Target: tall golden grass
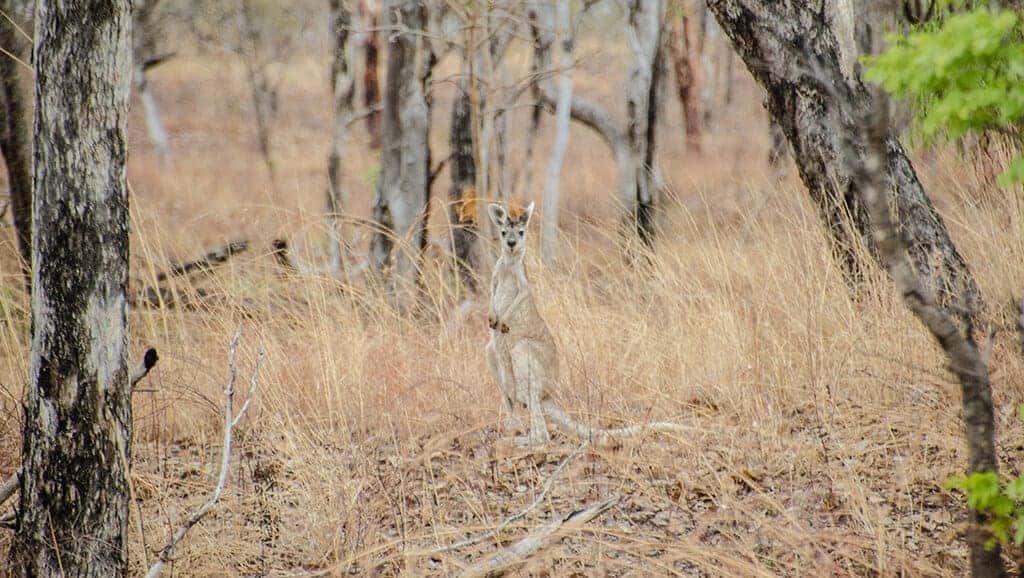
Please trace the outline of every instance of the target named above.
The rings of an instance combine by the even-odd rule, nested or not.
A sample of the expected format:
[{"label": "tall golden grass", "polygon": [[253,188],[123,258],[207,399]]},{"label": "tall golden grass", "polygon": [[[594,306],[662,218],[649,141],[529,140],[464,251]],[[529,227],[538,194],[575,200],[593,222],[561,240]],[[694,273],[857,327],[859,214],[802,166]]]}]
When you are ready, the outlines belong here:
[{"label": "tall golden grass", "polygon": [[[540,454],[514,448],[500,426],[499,397],[483,356],[487,328],[482,307],[457,318],[448,263],[433,249],[424,267],[427,314],[404,317],[362,286],[282,272],[270,254],[269,240],[286,234],[310,259],[317,259],[330,109],[322,62],[296,61],[281,69],[283,108],[273,142],[282,177],[271,191],[254,139],[245,83],[230,62],[179,59],[158,70],[153,81],[174,139],[174,159],[161,165],[150,152],[139,121],[132,128],[133,287],[146,285],[168,264],[235,238],[248,238],[255,248],[205,279],[174,285],[181,296],[206,291],[197,308],[134,309],[130,317],[133,352],[157,346],[162,360],[135,397],[133,485],[142,532],[132,523],[132,565],[139,571],[187,512],[201,504],[214,484],[228,341],[241,327],[240,372],[251,370],[258,348],[267,353],[255,404],[240,430],[228,490],[215,511],[189,535],[172,567],[176,576],[449,575],[554,516],[617,492],[624,500],[601,519],[553,544],[522,571],[539,575],[963,575],[962,500],[942,489],[943,480],[965,469],[959,395],[934,344],[900,304],[880,271],[861,298],[852,300],[830,258],[818,221],[797,178],[770,178],[764,165],[767,128],[752,81],[738,76],[736,101],[719,116],[703,158],[686,157],[676,104],[671,103],[661,129],[661,166],[672,189],[648,269],[629,268],[620,255],[611,161],[597,138],[575,127],[564,174],[564,252],[559,265],[545,269],[532,254],[529,267],[539,304],[561,347],[563,374],[557,401],[580,418],[607,425],[658,418],[691,422],[701,433],[686,437],[647,437],[619,448],[589,449],[571,462],[540,506],[494,539],[462,551],[433,555],[423,553],[492,527],[531,502],[577,441],[559,436]],[[937,150],[919,163],[920,173],[975,273],[999,322],[1010,328],[1004,305],[1024,290],[1024,196],[983,184],[973,167],[950,150]],[[0,312],[0,475],[12,472],[20,460],[20,395],[29,370],[29,303],[20,291],[10,231],[4,231]],[[990,352],[1004,471],[1018,473],[1023,428],[1015,413],[1024,396],[1024,361],[1009,330],[997,334]],[[345,160],[353,214],[366,216],[374,156],[358,133]],[[583,63],[575,89],[617,107],[616,76],[607,79],[613,55]],[[444,152],[450,92],[436,93],[434,145]],[[444,240],[443,178],[437,183],[432,238]],[[536,156],[539,171],[551,136],[545,133]]]}]

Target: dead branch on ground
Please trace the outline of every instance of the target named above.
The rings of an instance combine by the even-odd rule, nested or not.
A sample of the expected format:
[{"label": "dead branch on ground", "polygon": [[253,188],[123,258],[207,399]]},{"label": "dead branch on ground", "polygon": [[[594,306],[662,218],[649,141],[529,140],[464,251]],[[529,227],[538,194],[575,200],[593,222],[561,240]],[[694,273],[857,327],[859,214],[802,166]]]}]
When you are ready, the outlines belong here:
[{"label": "dead branch on ground", "polygon": [[621,496],[615,495],[610,498],[594,504],[584,509],[556,516],[553,520],[529,533],[526,538],[474,565],[460,575],[464,578],[501,575],[508,570],[523,563],[528,559],[542,551],[547,545],[562,533],[575,529],[596,518],[618,504]]}]

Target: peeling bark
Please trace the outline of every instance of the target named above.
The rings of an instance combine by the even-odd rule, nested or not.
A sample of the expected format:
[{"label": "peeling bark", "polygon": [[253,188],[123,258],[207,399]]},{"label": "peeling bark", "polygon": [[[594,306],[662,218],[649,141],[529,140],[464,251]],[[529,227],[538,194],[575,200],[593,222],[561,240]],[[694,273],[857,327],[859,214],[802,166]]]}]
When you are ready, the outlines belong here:
[{"label": "peeling bark", "polygon": [[670,22],[668,32],[668,45],[676,80],[677,89],[684,122],[687,150],[697,155],[701,155],[702,118],[699,94],[699,81],[697,73],[699,66],[694,57],[696,51],[690,29],[690,18],[684,15]]},{"label": "peeling bark", "polygon": [[19,60],[3,55],[0,59],[0,94],[3,106],[0,110],[2,117],[0,148],[7,166],[11,211],[16,233],[19,253],[27,287],[31,292],[32,218],[32,121],[34,94],[31,65],[32,43],[24,34],[32,34],[34,3],[29,0],[2,0],[0,7],[15,23],[0,17],[0,44]]},{"label": "peeling bark", "polygon": [[[835,255],[850,285],[856,288],[865,279],[858,246],[863,242],[872,254],[877,254],[871,236],[872,228],[856,182],[840,158],[843,142],[850,140],[863,155],[863,138],[858,131],[857,122],[872,103],[856,72],[849,79],[843,74],[840,51],[828,17],[828,0],[780,0],[772,3],[761,0],[708,0],[708,6],[755,78],[767,90],[766,106],[792,147],[801,177],[824,222]],[[900,229],[909,242],[908,250],[918,274],[937,294],[939,302],[966,323],[982,311],[982,297],[971,272],[950,238],[943,221],[926,194],[911,163],[899,142],[890,136],[887,141],[886,171],[893,188],[890,202],[895,208]]]},{"label": "peeling bark", "polygon": [[371,111],[366,117],[366,127],[370,137],[370,146],[374,149],[379,149],[381,145],[381,114],[377,109],[381,102],[381,98],[378,73],[379,51],[379,35],[376,29],[379,23],[379,19],[375,9],[368,0],[362,0],[359,4],[360,13],[366,29],[363,33],[362,44],[364,62],[363,75],[363,93],[365,109]]},{"label": "peeling bark", "polygon": [[131,10],[129,0],[85,0],[53,2],[39,1],[35,31],[36,91],[34,177],[35,181],[33,259],[31,380],[26,392],[21,493],[16,534],[10,553],[13,574],[21,576],[123,576],[127,574],[128,470],[131,435],[131,413],[126,318],[128,258],[128,201],[125,166],[127,150],[126,126],[131,72]]}]

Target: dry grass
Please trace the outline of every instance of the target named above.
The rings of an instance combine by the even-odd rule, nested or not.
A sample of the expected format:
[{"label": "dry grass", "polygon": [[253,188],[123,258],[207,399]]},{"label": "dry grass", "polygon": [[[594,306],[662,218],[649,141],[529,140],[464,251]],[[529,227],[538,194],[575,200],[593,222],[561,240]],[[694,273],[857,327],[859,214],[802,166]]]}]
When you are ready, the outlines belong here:
[{"label": "dry grass", "polygon": [[[529,266],[541,307],[561,346],[564,378],[558,401],[577,415],[606,424],[657,418],[684,420],[700,427],[699,436],[648,438],[617,449],[588,450],[569,464],[542,505],[497,538],[505,544],[553,516],[619,492],[624,500],[601,519],[556,543],[525,568],[537,575],[963,575],[966,565],[959,499],[940,488],[944,479],[964,469],[958,389],[943,369],[938,351],[879,277],[868,296],[852,302],[830,260],[814,214],[796,177],[779,182],[764,175],[765,126],[756,91],[744,77],[703,159],[684,158],[676,106],[671,104],[662,135],[662,164],[677,201],[668,210],[649,272],[627,269],[614,242],[615,201],[607,193],[613,169],[599,140],[576,129],[565,166],[566,254],[557,269]],[[240,72],[221,63],[178,60],[159,70],[154,82],[176,145],[174,161],[163,167],[152,157],[138,122],[133,128],[133,273],[140,284],[165,265],[231,239],[248,237],[257,248],[200,284],[213,294],[202,309],[133,310],[133,352],[155,345],[163,358],[135,402],[134,484],[149,550],[160,546],[185,512],[201,503],[214,481],[227,343],[237,326],[243,328],[243,373],[261,346],[268,354],[258,398],[240,433],[230,484],[222,503],[186,540],[173,567],[176,575],[445,575],[496,550],[495,541],[434,558],[421,553],[493,526],[530,503],[577,442],[559,436],[543,454],[511,448],[499,424],[499,398],[483,357],[487,326],[479,310],[462,321],[451,320],[453,298],[443,264],[434,254],[425,270],[431,306],[420,318],[403,318],[359,286],[345,292],[330,280],[282,275],[269,255],[269,240],[282,234],[305,239],[316,258],[329,117],[327,86],[320,62],[296,62],[288,66],[275,144],[282,175],[279,191],[270,191],[252,132],[248,100]],[[1024,289],[1024,198],[977,184],[973,171],[949,153],[939,153],[919,169],[995,309]],[[28,301],[19,292],[10,233],[5,231],[0,320],[0,475],[18,463],[21,386],[28,372]],[[1024,363],[1010,333],[999,334],[991,353],[1004,469],[1016,472],[1024,427],[1013,417],[1024,393]],[[614,105],[616,80],[594,71],[622,68],[615,55],[598,54],[578,76],[577,89]],[[347,160],[353,211],[365,215],[374,156],[359,140]],[[445,151],[449,93],[437,93],[435,150]],[[143,565],[143,538],[132,527],[133,566]],[[549,134],[535,156],[542,169]],[[443,239],[444,224],[437,222],[432,236]]]}]

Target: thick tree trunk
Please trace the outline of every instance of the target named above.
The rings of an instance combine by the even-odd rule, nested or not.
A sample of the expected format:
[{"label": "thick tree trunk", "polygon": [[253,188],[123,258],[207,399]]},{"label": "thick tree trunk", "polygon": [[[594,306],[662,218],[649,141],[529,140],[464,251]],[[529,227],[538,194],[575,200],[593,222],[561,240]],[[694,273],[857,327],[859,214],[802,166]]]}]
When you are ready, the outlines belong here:
[{"label": "thick tree trunk", "polygon": [[[424,45],[423,33],[426,22],[426,8],[422,0],[388,0],[384,9],[389,25],[402,27],[393,36],[388,45],[388,62],[384,98],[382,137],[382,167],[378,208],[375,213],[381,231],[374,237],[393,236],[392,241],[376,240],[374,246],[383,248],[391,244],[393,249],[388,257],[374,259],[377,268],[386,268],[390,263],[389,282],[391,290],[407,294],[415,290],[418,284],[420,263],[426,240],[425,221],[427,206],[427,186],[429,173],[428,120],[428,107],[423,88],[424,60],[431,58]],[[400,302],[408,303],[408,299],[400,298]]]},{"label": "thick tree trunk", "polygon": [[331,78],[334,103],[334,114],[331,146],[328,158],[328,185],[326,199],[330,270],[336,275],[343,274],[345,262],[344,231],[343,227],[347,196],[342,186],[344,149],[348,136],[348,127],[352,121],[355,84],[350,64],[352,60],[351,29],[352,15],[343,0],[330,0],[331,14],[331,32],[333,44],[333,56],[331,68]]},{"label": "thick tree trunk", "polygon": [[555,135],[546,175],[543,202],[542,239],[542,256],[545,263],[551,264],[557,259],[559,246],[558,239],[558,228],[560,201],[560,177],[569,138],[569,128],[572,103],[572,42],[570,26],[569,2],[557,2],[554,11],[553,23],[554,27],[555,47],[558,87],[555,111]]},{"label": "thick tree trunk", "polygon": [[702,119],[699,94],[698,65],[694,56],[697,51],[691,39],[690,25],[691,19],[685,15],[670,22],[668,45],[676,80],[679,100],[684,122],[687,151],[697,155],[701,154]]},{"label": "thick tree trunk", "polygon": [[0,4],[0,9],[12,19],[0,18],[0,44],[17,59],[4,55],[0,59],[0,78],[3,106],[0,112],[3,118],[2,135],[0,149],[7,167],[11,210],[23,269],[29,290],[31,284],[32,208],[32,123],[34,92],[31,66],[32,42],[24,35],[33,33],[32,18],[34,7],[30,0],[2,0]]},{"label": "thick tree trunk", "polygon": [[26,393],[20,505],[11,561],[14,574],[24,576],[124,576],[127,570],[128,472],[132,419],[127,355],[126,290],[128,267],[128,202],[125,165],[127,152],[126,123],[132,68],[130,33],[131,13],[129,0],[39,1],[35,35],[37,95],[35,138],[34,258],[31,381]]},{"label": "thick tree trunk", "polygon": [[450,135],[450,167],[452,184],[449,193],[449,217],[452,229],[452,250],[456,260],[456,269],[462,284],[469,292],[476,292],[478,287],[477,278],[478,257],[477,246],[479,227],[477,219],[479,207],[475,188],[476,174],[470,100],[468,91],[465,86],[461,86],[459,93],[453,101]]},{"label": "thick tree trunk", "polygon": [[[864,278],[857,245],[863,241],[874,254],[870,219],[860,200],[860,190],[841,159],[845,143],[854,143],[857,151],[865,150],[856,122],[871,105],[871,98],[855,73],[844,74],[840,51],[828,17],[828,0],[711,0],[707,3],[754,77],[767,91],[766,106],[789,140],[803,181],[824,222],[835,253],[851,285],[857,286]],[[898,216],[898,225],[909,241],[909,253],[919,275],[935,290],[941,304],[954,312],[965,322],[982,311],[982,298],[972,275],[953,243],[942,220],[925,193],[899,141],[889,137],[886,164],[887,173],[894,190],[890,201]]]}]

